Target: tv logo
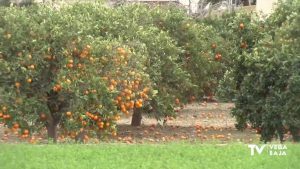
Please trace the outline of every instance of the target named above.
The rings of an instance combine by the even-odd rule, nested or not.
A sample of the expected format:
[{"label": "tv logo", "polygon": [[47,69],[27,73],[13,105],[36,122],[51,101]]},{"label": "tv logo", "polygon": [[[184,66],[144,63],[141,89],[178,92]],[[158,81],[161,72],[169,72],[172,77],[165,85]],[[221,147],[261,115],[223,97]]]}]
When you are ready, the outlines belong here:
[{"label": "tv logo", "polygon": [[254,154],[255,149],[256,150],[258,154],[261,154],[264,149],[266,145],[262,145],[261,147],[258,146],[253,144],[249,144],[251,145],[247,145],[249,146],[247,147],[251,149],[251,156],[255,155]]},{"label": "tv logo", "polygon": [[[267,146],[267,154],[269,154],[271,156],[286,156],[287,154],[287,146],[282,144],[271,144]],[[254,156],[255,152],[255,151],[260,155],[264,150],[266,146],[267,145],[264,145],[260,146],[260,147],[254,144],[250,144],[249,146],[248,144],[248,148],[252,149],[251,150],[251,156]]]}]

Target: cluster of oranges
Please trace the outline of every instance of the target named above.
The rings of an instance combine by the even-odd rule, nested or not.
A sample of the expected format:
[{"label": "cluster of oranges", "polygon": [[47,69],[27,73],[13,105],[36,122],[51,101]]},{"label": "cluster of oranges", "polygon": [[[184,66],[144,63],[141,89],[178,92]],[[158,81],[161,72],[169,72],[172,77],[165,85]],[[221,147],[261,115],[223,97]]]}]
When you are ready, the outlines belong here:
[{"label": "cluster of oranges", "polygon": [[117,53],[121,56],[127,57],[128,55],[127,51],[123,48],[119,47],[117,49]]},{"label": "cluster of oranges", "polygon": [[[91,57],[89,57],[90,53],[91,46],[90,45],[86,45],[82,50],[83,51],[79,51],[75,46],[73,49],[71,53],[72,53],[72,56],[68,50],[67,52],[66,50],[65,55],[69,57],[74,57],[69,59],[68,58],[67,64],[65,66],[70,69],[75,68],[75,67],[79,69],[81,69],[85,68],[85,67],[84,63],[80,62],[79,62],[76,64],[74,60],[75,58],[82,59],[89,58],[90,62],[91,61],[95,60]],[[73,42],[73,45],[75,45],[75,42]]]},{"label": "cluster of oranges", "polygon": [[[142,76],[137,70],[131,69],[127,70],[128,68],[127,64],[129,61],[129,52],[121,47],[116,48],[117,54],[112,60],[115,65],[120,65],[118,70],[102,78],[108,82],[108,90],[117,92],[117,96],[115,97],[114,101],[121,112],[127,115],[129,114],[129,112],[135,108],[142,108],[144,101],[149,98],[149,94],[150,88],[145,86],[147,84],[143,84]],[[128,73],[119,73],[122,71]]]},{"label": "cluster of oranges", "polygon": [[11,119],[11,115],[10,114],[6,114],[8,109],[6,106],[3,106],[1,110],[0,111],[0,119],[6,120],[10,120]]},{"label": "cluster of oranges", "polygon": [[[107,120],[103,120],[100,115],[100,114],[88,112],[86,112],[85,115],[88,119],[84,119],[81,115],[79,118],[79,119],[81,122],[83,127],[85,127],[87,124],[87,120],[93,121],[97,125],[99,129],[103,129],[104,127],[108,127],[110,126],[110,122]],[[115,116],[111,118],[114,121],[120,120],[120,116],[119,115],[115,115]],[[72,115],[72,113],[70,112],[66,112],[67,117],[69,117],[69,119]]]},{"label": "cluster of oranges", "polygon": [[86,58],[89,54],[91,47],[90,45],[86,45],[80,54],[79,57],[83,59],[84,58]]},{"label": "cluster of oranges", "polygon": [[[7,113],[8,108],[5,106],[3,106],[0,112],[0,120],[2,119],[4,120],[4,124],[5,123],[10,120],[11,120],[11,115]],[[13,132],[18,132],[19,129],[21,129],[21,127],[19,123],[18,122],[14,122],[14,124],[13,122],[11,128]],[[29,130],[27,129],[23,129],[22,133],[21,138],[25,138],[29,137]]]},{"label": "cluster of oranges", "polygon": [[[221,53],[217,52],[215,55],[215,59],[216,61],[220,61],[222,58],[222,57]],[[214,42],[211,46],[211,49],[214,50],[218,47],[217,46]]]},{"label": "cluster of oranges", "polygon": [[52,88],[54,92],[60,92],[62,90],[62,86],[60,84],[56,84],[56,86],[55,84],[53,88]]},{"label": "cluster of oranges", "polygon": [[82,69],[86,66],[82,63],[78,63],[74,65],[74,60],[73,59],[69,59],[67,64],[66,65],[67,68],[72,69],[70,68],[75,68],[76,65],[76,68],[81,69]]},{"label": "cluster of oranges", "polygon": [[22,133],[21,138],[28,138],[30,133],[28,129],[24,129]]},{"label": "cluster of oranges", "polygon": [[216,61],[220,61],[222,59],[222,55],[220,53],[216,53],[215,58]]},{"label": "cluster of oranges", "polygon": [[[139,87],[136,88],[138,89],[133,89],[132,86],[133,85],[126,85],[128,83],[123,83],[124,85],[121,87],[125,88],[119,92],[119,95],[115,98],[115,102],[122,112],[127,115],[129,114],[129,111],[135,108],[140,108],[143,106],[143,102],[148,99],[149,96],[148,96],[150,89],[151,88],[145,87],[141,91],[138,90]],[[135,81],[130,84],[138,85],[136,84],[140,82],[139,81]]]}]

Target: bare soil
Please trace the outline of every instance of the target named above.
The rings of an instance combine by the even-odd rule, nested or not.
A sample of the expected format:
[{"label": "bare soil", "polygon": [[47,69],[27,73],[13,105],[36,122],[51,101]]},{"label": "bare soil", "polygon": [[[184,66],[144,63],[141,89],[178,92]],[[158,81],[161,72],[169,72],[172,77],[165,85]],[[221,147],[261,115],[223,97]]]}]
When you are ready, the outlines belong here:
[{"label": "bare soil", "polygon": [[[259,140],[259,137],[254,129],[247,129],[244,131],[239,131],[234,127],[235,119],[230,114],[230,110],[235,106],[231,103],[194,103],[188,105],[177,113],[178,115],[176,119],[169,118],[166,124],[162,126],[156,121],[158,120],[148,117],[143,117],[141,127],[134,127],[130,126],[131,119],[130,116],[126,117],[122,117],[120,121],[118,121],[118,135],[115,137],[111,137],[105,140],[111,142],[138,143],[144,143],[146,142],[157,143],[179,141],[183,140],[193,142],[233,142],[231,141],[251,142]],[[6,129],[0,124],[0,142],[19,142],[20,140],[13,134],[5,134]]]},{"label": "bare soil", "polygon": [[231,103],[195,103],[187,105],[184,109],[179,111],[176,119],[169,118],[165,126],[159,125],[156,119],[145,117],[142,120],[142,126],[138,127],[129,126],[131,121],[130,117],[120,119],[118,127],[118,140],[123,142],[132,143],[136,142],[140,143],[147,142],[165,142],[183,140],[189,141],[212,142],[229,142],[234,141],[251,142],[259,140],[259,135],[257,135],[255,130],[251,129],[247,129],[244,131],[238,131],[235,127],[235,119],[231,116],[230,111],[235,105]]}]

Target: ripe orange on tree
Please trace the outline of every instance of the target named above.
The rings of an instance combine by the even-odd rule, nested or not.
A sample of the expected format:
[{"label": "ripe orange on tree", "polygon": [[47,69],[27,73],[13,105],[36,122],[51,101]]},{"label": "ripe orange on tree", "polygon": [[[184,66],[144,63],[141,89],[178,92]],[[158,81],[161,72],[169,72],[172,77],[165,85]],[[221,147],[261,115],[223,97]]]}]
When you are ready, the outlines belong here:
[{"label": "ripe orange on tree", "polygon": [[57,84],[53,87],[53,91],[58,92],[60,92],[62,88],[61,85]]},{"label": "ripe orange on tree", "polygon": [[178,104],[176,105],[180,104],[180,101],[177,97],[175,100],[175,104]]},{"label": "ripe orange on tree", "polygon": [[219,53],[218,52],[215,56],[215,60],[218,61],[220,61],[222,59],[222,55]]},{"label": "ripe orange on tree", "polygon": [[87,124],[87,122],[86,121],[82,121],[82,126],[86,126]]},{"label": "ripe orange on tree", "polygon": [[69,117],[73,116],[72,115],[72,112],[68,111],[67,113],[66,111],[66,115]]},{"label": "ripe orange on tree", "polygon": [[22,83],[16,82],[15,84],[16,88],[20,88],[21,84]]},{"label": "ripe orange on tree", "polygon": [[27,80],[28,83],[32,83],[32,79],[30,78],[28,79]]},{"label": "ripe orange on tree", "polygon": [[117,136],[117,135],[116,131],[113,131],[112,134],[112,136]]},{"label": "ripe orange on tree", "polygon": [[23,132],[24,135],[28,135],[29,134],[29,130],[28,129],[24,129]]},{"label": "ripe orange on tree", "polygon": [[245,27],[244,23],[240,23],[239,26],[240,30],[243,30]]},{"label": "ripe orange on tree", "polygon": [[216,49],[217,46],[214,42],[211,46],[212,49]]},{"label": "ripe orange on tree", "polygon": [[47,119],[47,115],[45,113],[41,113],[40,115],[40,119],[43,121]]},{"label": "ripe orange on tree", "polygon": [[4,114],[3,117],[3,119],[8,120],[11,118],[10,114]]},{"label": "ripe orange on tree", "polygon": [[18,129],[20,126],[18,123],[14,123],[13,127],[14,129]]}]

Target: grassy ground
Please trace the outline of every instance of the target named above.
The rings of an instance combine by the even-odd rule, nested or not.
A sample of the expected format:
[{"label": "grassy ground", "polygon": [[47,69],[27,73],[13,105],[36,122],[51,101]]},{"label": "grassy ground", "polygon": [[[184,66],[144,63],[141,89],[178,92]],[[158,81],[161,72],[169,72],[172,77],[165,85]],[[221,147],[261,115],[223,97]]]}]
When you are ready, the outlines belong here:
[{"label": "grassy ground", "polygon": [[18,144],[0,144],[0,169],[45,169],[49,168],[66,169],[89,169],[98,168],[104,169],[108,168],[117,169],[132,169],[136,168],[141,169],[145,168],[150,169],[174,169],[178,168],[183,169],[198,169],[202,168],[209,169],[259,169],[263,168],[282,169],[295,169],[299,167],[300,159],[300,144],[287,144],[286,156],[269,156],[265,150],[260,156],[256,154],[253,156],[250,155],[250,150],[246,144],[239,144],[237,143],[224,145],[210,144],[171,143],[167,144],[134,144],[130,145],[117,143],[119,144],[80,145],[40,145]]}]

